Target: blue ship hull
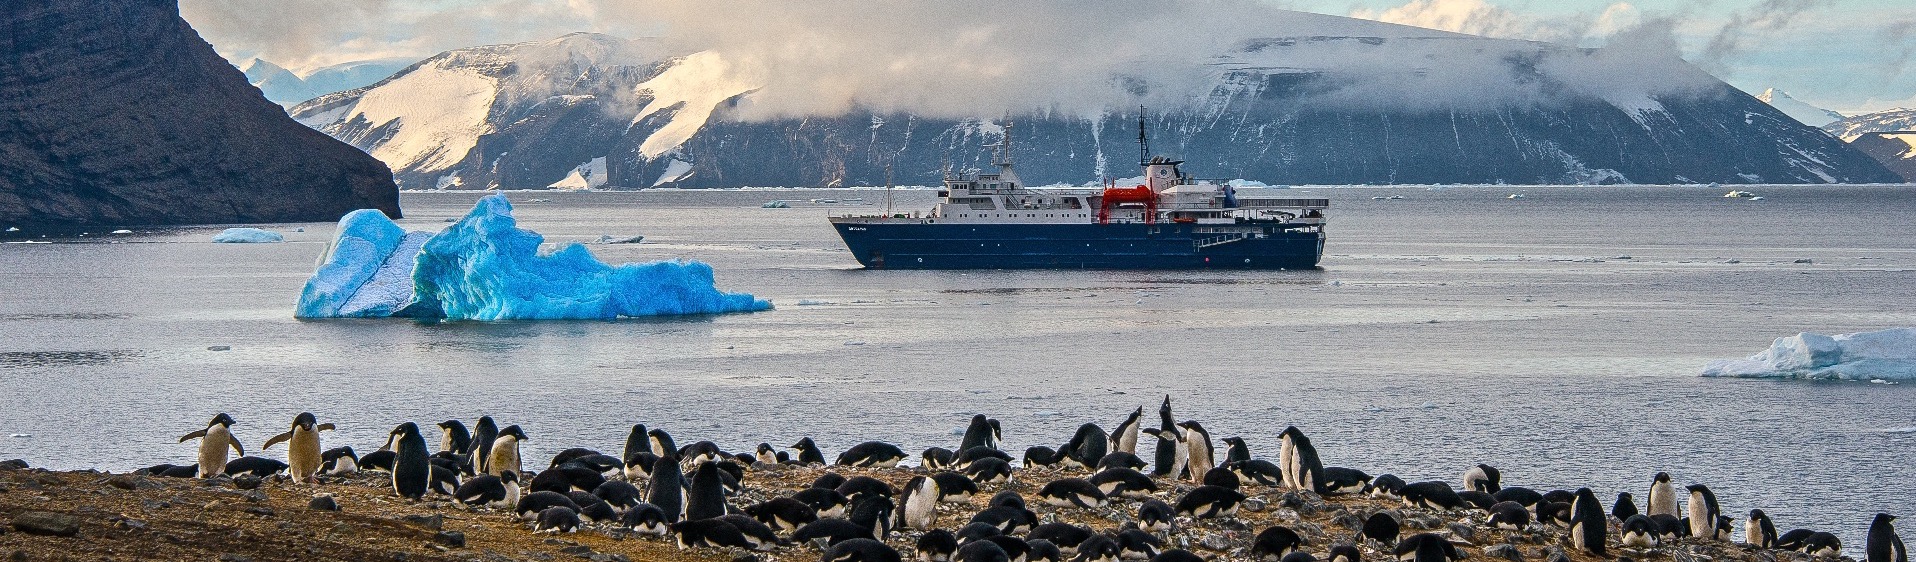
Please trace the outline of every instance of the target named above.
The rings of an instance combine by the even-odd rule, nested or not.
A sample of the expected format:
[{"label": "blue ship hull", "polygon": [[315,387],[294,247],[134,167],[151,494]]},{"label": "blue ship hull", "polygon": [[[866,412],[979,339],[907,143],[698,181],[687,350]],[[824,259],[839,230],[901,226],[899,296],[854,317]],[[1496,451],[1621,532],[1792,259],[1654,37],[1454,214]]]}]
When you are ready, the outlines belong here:
[{"label": "blue ship hull", "polygon": [[1315,269],[1322,255],[1325,234],[1320,230],[1289,230],[1274,225],[1253,236],[1220,235],[1198,231],[1199,224],[976,224],[905,221],[839,222],[833,224],[857,260],[867,268],[884,269]]}]

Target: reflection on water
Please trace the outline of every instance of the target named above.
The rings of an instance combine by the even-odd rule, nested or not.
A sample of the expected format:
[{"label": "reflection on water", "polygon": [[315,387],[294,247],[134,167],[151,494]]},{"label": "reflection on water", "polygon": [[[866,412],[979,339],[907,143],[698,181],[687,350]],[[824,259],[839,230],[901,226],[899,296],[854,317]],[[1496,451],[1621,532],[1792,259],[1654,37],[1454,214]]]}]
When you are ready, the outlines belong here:
[{"label": "reflection on water", "polygon": [[0,351],[0,369],[50,368],[55,367],[100,366],[139,359],[144,354],[136,350],[97,350],[95,351]]}]

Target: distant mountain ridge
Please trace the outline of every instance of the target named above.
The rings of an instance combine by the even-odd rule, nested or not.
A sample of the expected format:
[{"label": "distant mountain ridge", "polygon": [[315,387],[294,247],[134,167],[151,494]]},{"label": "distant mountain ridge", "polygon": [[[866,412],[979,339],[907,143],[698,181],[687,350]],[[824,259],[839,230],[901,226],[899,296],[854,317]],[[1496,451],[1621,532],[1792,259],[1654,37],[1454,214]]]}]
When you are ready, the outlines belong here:
[{"label": "distant mountain ridge", "polygon": [[242,68],[249,82],[259,88],[268,99],[285,106],[290,106],[322,95],[355,89],[377,82],[418,61],[410,58],[394,58],[347,62],[320,68],[303,77],[277,65],[255,57]]},{"label": "distant mountain ridge", "polygon": [[[1513,183],[1818,183],[1898,181],[1881,163],[1685,63],[1648,78],[1683,83],[1680,93],[1661,92],[1659,85],[1618,84],[1560,68],[1598,55],[1536,43],[1490,39],[1331,16],[1287,12],[1272,30],[1298,33],[1257,39],[1200,64],[1211,93],[1182,106],[1150,108],[1154,148],[1188,160],[1187,169],[1207,177],[1246,178],[1274,184]],[[404,188],[697,187],[881,185],[889,165],[898,184],[935,185],[947,169],[986,166],[1004,127],[997,119],[956,119],[854,110],[845,115],[749,121],[737,119],[734,105],[753,96],[757,86],[730,74],[718,53],[669,53],[650,42],[576,33],[553,41],[461,49],[442,53],[376,84],[307,101],[290,110],[301,122],[358,146],[391,165]],[[1020,174],[1031,183],[1084,183],[1133,174],[1136,106],[1089,116],[1042,113],[1012,116]],[[1397,86],[1458,65],[1514,77],[1521,91],[1424,93]],[[1342,69],[1344,60],[1398,61],[1377,75],[1355,76]]]},{"label": "distant mountain ridge", "polygon": [[1771,87],[1755,97],[1759,100],[1769,104],[1793,118],[1806,125],[1817,127],[1821,127],[1846,118],[1843,114],[1815,106],[1797,99],[1784,92]]}]

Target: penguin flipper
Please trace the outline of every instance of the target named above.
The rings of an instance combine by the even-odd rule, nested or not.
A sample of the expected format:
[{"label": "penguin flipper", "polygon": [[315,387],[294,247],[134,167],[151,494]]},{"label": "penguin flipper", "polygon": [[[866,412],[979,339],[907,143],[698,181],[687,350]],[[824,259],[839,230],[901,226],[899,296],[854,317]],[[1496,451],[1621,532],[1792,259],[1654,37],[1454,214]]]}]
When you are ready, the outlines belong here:
[{"label": "penguin flipper", "polygon": [[290,439],[292,435],[292,431],[289,430],[288,432],[284,432],[269,439],[265,444],[261,446],[261,450],[265,450],[269,449],[276,444]]},{"label": "penguin flipper", "polygon": [[331,423],[325,423],[316,425],[315,432],[320,431],[331,431],[336,429],[335,425]]},{"label": "penguin flipper", "polygon": [[243,446],[236,438],[229,436],[228,441],[232,448],[241,456],[245,456],[245,452]]},{"label": "penguin flipper", "polygon": [[185,435],[180,438],[178,442],[183,443],[191,439],[202,438],[207,435],[207,430],[203,429]]}]

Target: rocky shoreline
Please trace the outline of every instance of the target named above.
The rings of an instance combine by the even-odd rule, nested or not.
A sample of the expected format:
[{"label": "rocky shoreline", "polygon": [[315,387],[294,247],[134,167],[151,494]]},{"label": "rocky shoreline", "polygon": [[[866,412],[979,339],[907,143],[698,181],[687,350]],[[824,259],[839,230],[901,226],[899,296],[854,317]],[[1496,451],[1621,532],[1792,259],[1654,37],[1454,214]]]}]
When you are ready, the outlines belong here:
[{"label": "rocky shoreline", "polygon": [[[568,560],[669,562],[819,560],[817,544],[789,544],[764,552],[727,548],[680,548],[669,538],[637,535],[614,524],[587,525],[576,533],[534,534],[530,523],[505,510],[466,508],[436,493],[419,502],[394,497],[385,472],[321,477],[319,484],[296,484],[282,476],[197,479],[81,471],[48,471],[24,468],[20,462],[0,469],[0,553],[7,560],[250,560],[541,561]],[[1328,496],[1245,483],[1246,499],[1235,515],[1205,519],[1179,518],[1171,530],[1157,533],[1164,549],[1181,548],[1213,561],[1253,560],[1250,543],[1260,531],[1276,524],[1295,530],[1305,541],[1302,550],[1322,558],[1333,545],[1356,544],[1365,560],[1395,560],[1388,547],[1352,540],[1371,514],[1389,513],[1402,524],[1403,536],[1427,532],[1445,536],[1468,558],[1548,562],[1594,562],[1605,559],[1568,548],[1563,528],[1534,524],[1524,530],[1501,530],[1487,525],[1479,510],[1442,511],[1403,507],[1401,502],[1353,494]],[[936,528],[957,530],[985,507],[992,494],[1007,490],[1023,495],[1040,522],[1065,522],[1110,532],[1135,523],[1141,498],[1116,499],[1102,508],[1054,507],[1037,499],[1036,492],[1053,479],[1083,476],[1079,470],[1020,469],[1010,483],[985,484],[966,502],[939,504],[935,516]],[[804,489],[824,473],[874,477],[900,489],[913,477],[930,473],[919,468],[804,467],[760,464],[752,467],[729,503],[739,507]],[[1811,557],[1791,551],[1758,549],[1728,542],[1683,538],[1646,551],[1618,546],[1618,521],[1610,522],[1611,556],[1619,560],[1670,560],[1674,562],[1801,562]],[[1148,498],[1174,503],[1195,484],[1158,478],[1158,490]],[[920,532],[897,527],[886,542],[910,559]]]}]

